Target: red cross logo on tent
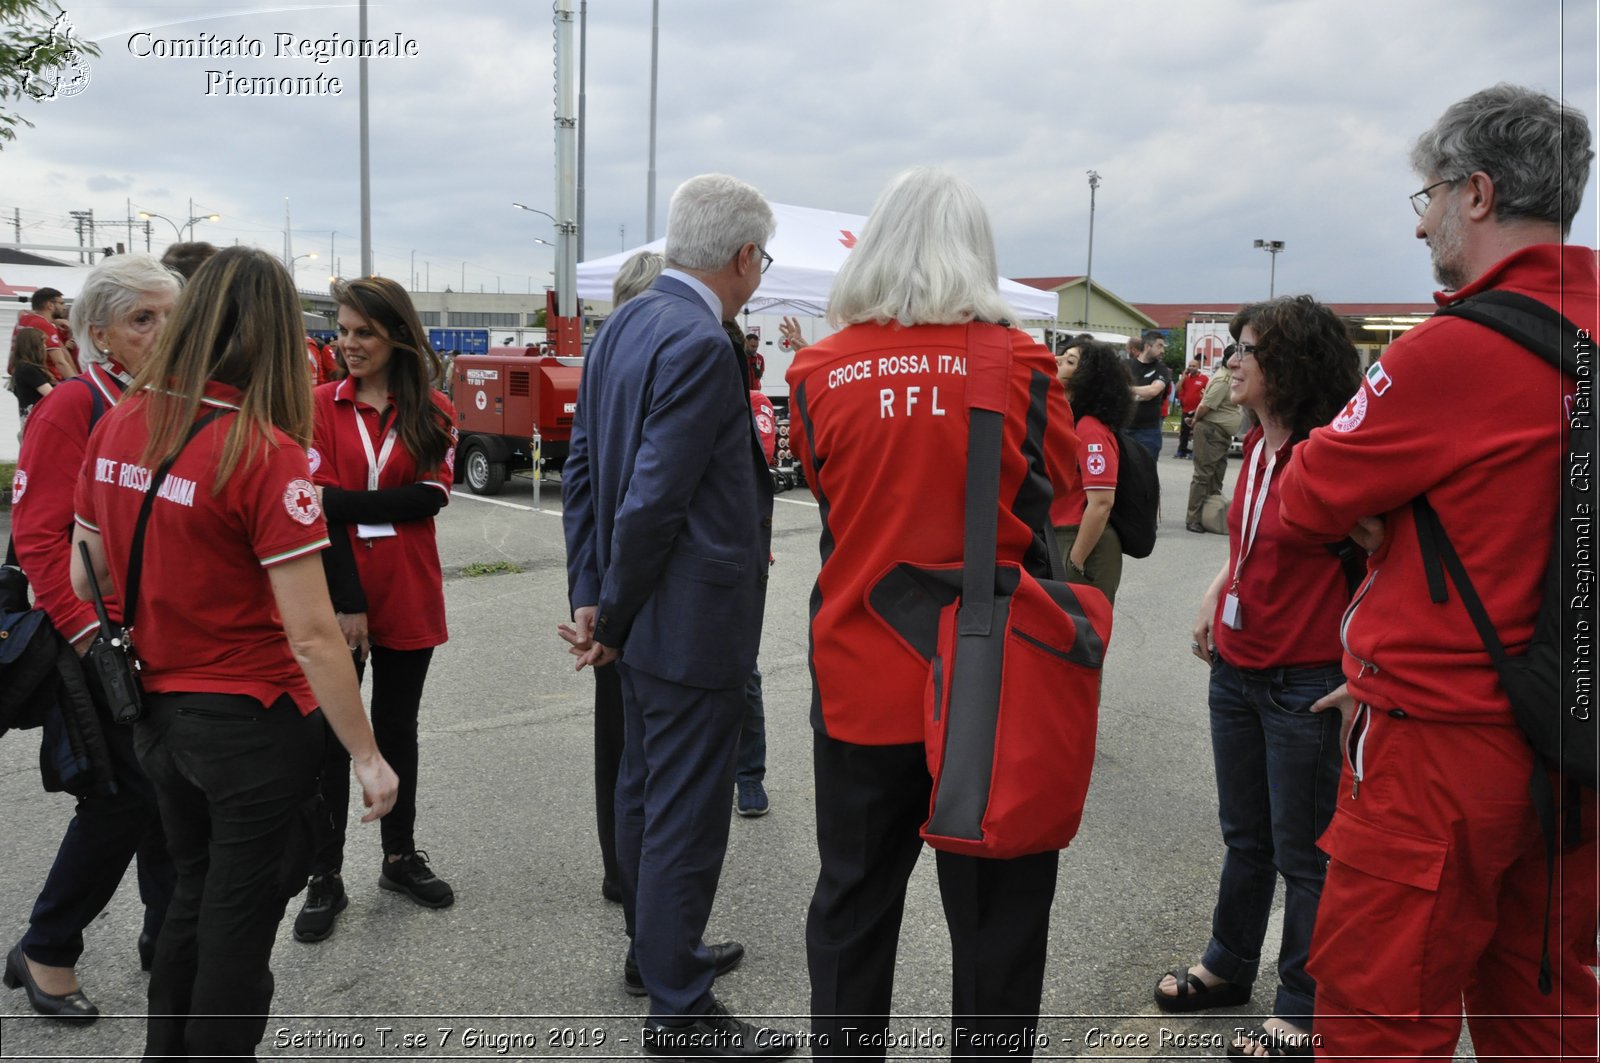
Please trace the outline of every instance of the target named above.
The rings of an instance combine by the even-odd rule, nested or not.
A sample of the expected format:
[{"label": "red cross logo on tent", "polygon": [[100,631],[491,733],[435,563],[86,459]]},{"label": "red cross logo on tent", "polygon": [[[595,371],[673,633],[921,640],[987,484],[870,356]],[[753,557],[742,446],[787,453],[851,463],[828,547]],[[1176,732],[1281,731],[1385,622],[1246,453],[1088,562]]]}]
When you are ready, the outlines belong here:
[{"label": "red cross logo on tent", "polygon": [[853,248],[857,241],[856,235],[847,230],[840,230],[841,234],[840,243],[848,249]]},{"label": "red cross logo on tent", "polygon": [[1198,339],[1194,348],[1194,355],[1201,358],[1203,365],[1210,366],[1222,356],[1225,346],[1221,339],[1215,335],[1205,335]]}]

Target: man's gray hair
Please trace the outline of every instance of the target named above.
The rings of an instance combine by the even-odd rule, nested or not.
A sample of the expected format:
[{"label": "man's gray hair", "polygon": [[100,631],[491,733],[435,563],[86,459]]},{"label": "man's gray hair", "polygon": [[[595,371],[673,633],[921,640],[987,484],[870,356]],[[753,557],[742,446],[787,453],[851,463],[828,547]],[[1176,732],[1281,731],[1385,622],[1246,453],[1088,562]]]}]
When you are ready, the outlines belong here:
[{"label": "man's gray hair", "polygon": [[829,300],[828,321],[836,327],[868,322],[910,325],[1015,320],[1015,315],[998,294],[997,259],[989,217],[974,189],[955,175],[936,167],[917,167],[899,174],[880,195],[854,249],[835,278]]},{"label": "man's gray hair", "polygon": [[620,268],[613,281],[613,310],[647,289],[664,268],[664,260],[660,253],[648,250],[641,250],[628,258]]},{"label": "man's gray hair", "polygon": [[745,244],[753,243],[764,248],[772,236],[776,225],[772,210],[759,191],[745,182],[724,174],[705,174],[687,180],[676,190],[671,200],[665,247],[666,264],[671,267],[708,272],[722,269]]},{"label": "man's gray hair", "polygon": [[148,293],[163,292],[177,297],[184,279],[153,256],[142,254],[122,254],[105,259],[88,276],[70,310],[70,326],[79,346],[79,360],[84,366],[107,362],[108,352],[102,351],[94,341],[90,330],[91,326],[107,328],[129,314],[140,297]]},{"label": "man's gray hair", "polygon": [[1418,138],[1409,159],[1419,176],[1458,182],[1479,171],[1488,174],[1495,186],[1496,219],[1502,220],[1523,217],[1559,224],[1565,237],[1580,206],[1594,154],[1585,116],[1577,109],[1528,88],[1501,83],[1452,104],[1431,129]]}]

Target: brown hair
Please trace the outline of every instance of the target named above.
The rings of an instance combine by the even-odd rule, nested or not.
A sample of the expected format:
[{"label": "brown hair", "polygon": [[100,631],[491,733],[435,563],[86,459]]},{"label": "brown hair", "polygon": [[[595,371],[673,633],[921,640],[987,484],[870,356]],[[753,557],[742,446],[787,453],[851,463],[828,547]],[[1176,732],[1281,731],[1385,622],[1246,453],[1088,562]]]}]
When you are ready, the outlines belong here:
[{"label": "brown hair", "polygon": [[336,284],[332,293],[336,303],[357,312],[392,349],[389,364],[389,389],[395,400],[395,426],[401,441],[422,471],[439,466],[452,444],[449,416],[434,403],[431,393],[434,381],[442,379],[442,362],[432,347],[408,294],[399,283],[387,277],[366,277]]},{"label": "brown hair", "polygon": [[187,285],[142,371],[135,377],[130,389],[144,394],[149,436],[142,459],[153,467],[179,451],[195,419],[208,381],[214,380],[240,390],[240,411],[228,431],[212,492],[218,493],[236,469],[246,467],[272,443],[277,428],[303,447],[310,446],[312,412],[310,390],[305,386],[304,335],[298,296],[286,270],[276,258],[255,248],[229,247],[205,262]]},{"label": "brown hair", "polygon": [[28,365],[43,369],[47,369],[45,336],[43,332],[37,328],[25,327],[18,330],[14,335],[6,373],[14,375],[18,367]]}]

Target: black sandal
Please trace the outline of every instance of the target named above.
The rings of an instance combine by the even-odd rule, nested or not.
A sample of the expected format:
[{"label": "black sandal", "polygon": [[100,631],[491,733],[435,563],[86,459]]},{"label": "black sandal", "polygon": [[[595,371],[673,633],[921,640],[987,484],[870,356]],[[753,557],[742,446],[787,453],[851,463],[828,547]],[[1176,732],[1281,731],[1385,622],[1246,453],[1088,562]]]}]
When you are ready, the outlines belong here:
[{"label": "black sandal", "polygon": [[[1312,1038],[1308,1035],[1303,1038],[1293,1035],[1276,1034],[1259,1026],[1243,1035],[1249,1043],[1245,1045],[1231,1044],[1225,1054],[1231,1058],[1264,1058],[1309,1057],[1313,1052]],[[1266,1048],[1266,1056],[1259,1057],[1245,1050],[1253,1044]]]},{"label": "black sandal", "polygon": [[1208,986],[1185,966],[1166,972],[1178,984],[1175,996],[1163,993],[1160,978],[1154,990],[1154,1000],[1159,1009],[1170,1013],[1184,1013],[1224,1007],[1234,1007],[1249,1003],[1253,986],[1226,982],[1213,986]]}]

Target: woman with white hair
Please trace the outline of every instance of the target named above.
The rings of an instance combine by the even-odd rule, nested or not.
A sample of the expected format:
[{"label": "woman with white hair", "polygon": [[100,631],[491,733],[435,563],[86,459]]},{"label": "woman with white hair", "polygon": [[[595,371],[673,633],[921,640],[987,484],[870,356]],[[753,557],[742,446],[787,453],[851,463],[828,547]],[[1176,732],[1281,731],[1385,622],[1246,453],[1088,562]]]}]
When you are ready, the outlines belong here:
[{"label": "woman with white hair", "polygon": [[[969,326],[988,323],[1010,353],[997,523],[997,560],[1019,562],[1040,576],[1047,572],[1051,495],[1076,488],[1076,436],[1051,353],[1008,323],[1013,315],[998,293],[996,256],[987,213],[970,185],[941,170],[920,167],[899,176],[882,195],[832,289],[828,320],[843,330],[800,351],[787,374],[791,395],[791,445],[822,508],[822,564],[812,600],[814,766],[820,873],[806,924],[815,1053],[884,1055],[898,938],[908,879],[922,849],[918,828],[928,814],[931,783],[924,749],[922,707],[929,666],[869,610],[864,592],[894,561],[924,566],[961,564],[963,552],[964,475],[968,437],[965,403]],[[941,851],[936,854],[939,884],[952,943],[952,1008],[961,1029],[953,1055],[972,1054],[983,1041],[1028,1047],[1037,1021],[1058,855],[1053,851],[1007,860],[980,859]]]},{"label": "woman with white hair", "polygon": [[[91,431],[101,416],[118,403],[133,375],[142,369],[179,293],[180,279],[149,255],[122,255],[105,259],[87,278],[71,309],[71,327],[83,344],[84,375],[62,382],[33,409],[21,448],[13,489],[12,529],[19,563],[34,588],[37,606],[43,609],[59,634],[83,654],[98,627],[94,605],[77,599],[70,582],[73,495]],[[45,780],[46,788],[73,792],[79,800],[31,916],[29,929],[6,958],[4,984],[24,988],[34,1010],[61,1021],[92,1022],[99,1010],[83,993],[74,968],[84,948],[83,931],[110,902],[131,860],[137,855],[140,896],[146,908],[137,947],[141,968],[149,970],[174,883],[173,866],[164,841],[153,791],[135,759],[131,728],[113,723],[100,711],[114,794],[92,784],[89,772]],[[112,620],[120,623],[120,605],[113,599],[107,603]]]}]

